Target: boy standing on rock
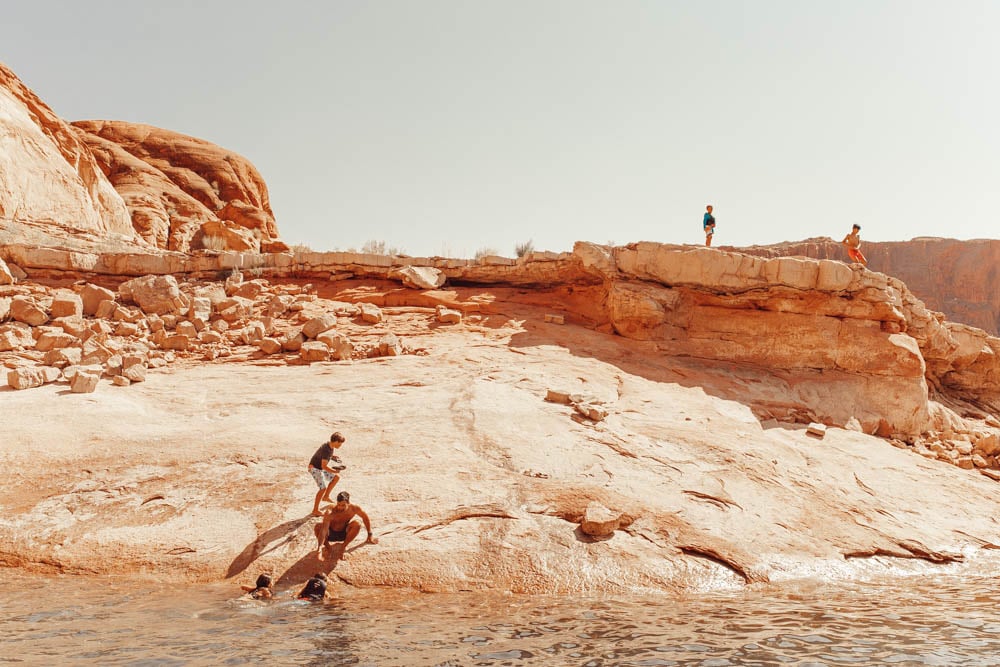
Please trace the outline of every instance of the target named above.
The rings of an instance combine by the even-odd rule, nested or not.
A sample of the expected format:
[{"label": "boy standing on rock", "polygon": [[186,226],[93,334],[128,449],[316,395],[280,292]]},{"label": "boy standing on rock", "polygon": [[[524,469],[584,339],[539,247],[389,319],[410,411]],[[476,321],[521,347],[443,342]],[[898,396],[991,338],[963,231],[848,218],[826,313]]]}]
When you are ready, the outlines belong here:
[{"label": "boy standing on rock", "polygon": [[706,235],[705,246],[710,247],[712,242],[712,238],[714,234],[716,222],[713,213],[713,205],[706,205],[706,212],[703,217],[703,229]]},{"label": "boy standing on rock", "polygon": [[859,233],[861,228],[859,224],[854,224],[850,233],[843,239],[842,244],[846,247],[849,257],[855,262],[861,263],[863,266],[867,266],[867,259],[860,250],[860,238]]},{"label": "boy standing on rock", "polygon": [[327,443],[323,444],[314,454],[310,461],[308,469],[319,488],[315,498],[312,516],[323,516],[318,507],[322,501],[332,502],[330,498],[330,493],[341,477],[337,474],[346,468],[339,458],[333,454],[345,441],[345,437],[339,432],[334,432]]}]

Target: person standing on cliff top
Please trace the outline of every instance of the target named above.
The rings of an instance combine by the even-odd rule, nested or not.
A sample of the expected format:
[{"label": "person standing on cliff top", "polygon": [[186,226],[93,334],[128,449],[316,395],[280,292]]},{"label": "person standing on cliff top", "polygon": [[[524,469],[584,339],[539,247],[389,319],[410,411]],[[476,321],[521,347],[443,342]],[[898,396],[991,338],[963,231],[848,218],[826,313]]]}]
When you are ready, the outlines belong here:
[{"label": "person standing on cliff top", "polygon": [[859,224],[854,224],[850,233],[844,237],[842,244],[846,247],[849,257],[855,262],[860,263],[864,266],[867,266],[867,259],[860,250],[860,244],[861,242],[859,234],[861,228]]},{"label": "person standing on cliff top", "polygon": [[706,212],[703,217],[703,229],[706,235],[705,246],[710,247],[712,242],[712,238],[714,234],[716,222],[712,212],[713,212],[713,205],[706,205]]},{"label": "person standing on cliff top", "polygon": [[350,494],[346,491],[341,491],[337,497],[337,503],[325,510],[322,522],[314,528],[318,543],[317,560],[324,561],[324,551],[330,548],[330,543],[343,542],[343,551],[341,555],[341,560],[346,559],[346,548],[360,532],[361,525],[355,517],[359,517],[363,523],[367,533],[366,544],[377,544],[378,540],[373,537],[369,516],[359,507],[350,503]]},{"label": "person standing on cliff top", "polygon": [[312,516],[323,516],[318,507],[322,501],[332,502],[330,496],[331,491],[340,479],[339,472],[347,468],[334,453],[346,440],[340,432],[334,432],[327,443],[323,444],[314,454],[308,466],[309,471],[319,488],[314,501]]}]

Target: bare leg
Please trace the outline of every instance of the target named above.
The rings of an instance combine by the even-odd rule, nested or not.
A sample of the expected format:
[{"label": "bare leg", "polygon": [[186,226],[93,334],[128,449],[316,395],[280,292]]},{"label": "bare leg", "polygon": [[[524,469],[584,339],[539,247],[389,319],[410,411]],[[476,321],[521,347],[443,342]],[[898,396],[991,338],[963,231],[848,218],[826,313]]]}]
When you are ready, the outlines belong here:
[{"label": "bare leg", "polygon": [[347,556],[347,548],[352,541],[357,537],[361,529],[360,523],[353,519],[347,526],[345,531],[346,535],[343,544],[343,553],[340,560],[346,560]]},{"label": "bare leg", "polygon": [[711,245],[712,239],[712,235],[708,235],[707,234],[705,243],[706,247],[710,247]]},{"label": "bare leg", "polygon": [[319,506],[324,494],[324,493],[327,490],[320,488],[315,497],[314,503],[314,507],[312,512],[312,516],[322,516],[322,514],[319,510]]},{"label": "bare leg", "polygon": [[[339,482],[340,476],[335,474],[325,490],[325,493],[322,499],[327,502],[332,502],[330,496],[331,493],[336,484]],[[318,502],[317,505],[318,508]]]},{"label": "bare leg", "polygon": [[324,551],[327,546],[325,538],[326,538],[328,531],[328,525],[325,521],[314,526],[314,533],[318,541],[317,554],[317,560],[321,561],[325,560],[324,555]]}]

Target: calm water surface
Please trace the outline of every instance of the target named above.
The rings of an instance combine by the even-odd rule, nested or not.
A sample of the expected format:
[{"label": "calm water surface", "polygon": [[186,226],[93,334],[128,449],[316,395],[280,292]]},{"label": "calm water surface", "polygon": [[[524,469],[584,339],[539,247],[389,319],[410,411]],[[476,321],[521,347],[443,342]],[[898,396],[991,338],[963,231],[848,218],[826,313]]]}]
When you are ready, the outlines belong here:
[{"label": "calm water surface", "polygon": [[174,588],[156,584],[65,577],[38,579],[7,573],[0,605],[0,664],[79,665],[451,665],[697,665],[705,667],[736,665],[1000,665],[1000,596],[991,578],[910,578],[889,583],[850,583],[836,586],[800,583],[729,593],[715,593],[680,599],[457,595],[423,595],[384,591],[344,591],[341,599],[325,603],[298,603],[285,594],[268,603],[235,598],[239,587],[231,584]]}]

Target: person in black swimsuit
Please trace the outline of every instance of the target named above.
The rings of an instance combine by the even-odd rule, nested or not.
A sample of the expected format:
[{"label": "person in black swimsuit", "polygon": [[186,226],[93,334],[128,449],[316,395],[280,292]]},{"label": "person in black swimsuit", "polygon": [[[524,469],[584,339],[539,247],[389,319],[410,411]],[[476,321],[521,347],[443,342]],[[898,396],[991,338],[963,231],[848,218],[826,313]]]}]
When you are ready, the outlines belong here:
[{"label": "person in black swimsuit", "polygon": [[327,508],[323,515],[323,519],[315,528],[315,533],[318,542],[317,559],[323,561],[331,543],[343,542],[341,560],[346,559],[346,548],[360,532],[361,525],[356,518],[361,518],[367,533],[366,544],[377,544],[378,540],[373,537],[369,517],[361,508],[350,503],[350,496],[348,492],[344,491],[337,494],[337,504]]},{"label": "person in black swimsuit", "polygon": [[327,578],[325,574],[321,573],[317,573],[307,581],[304,587],[297,596],[298,600],[321,601],[327,596]]}]

